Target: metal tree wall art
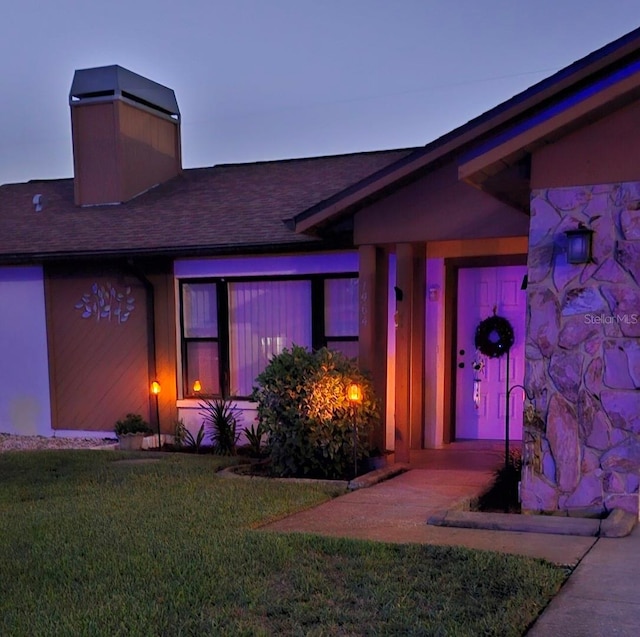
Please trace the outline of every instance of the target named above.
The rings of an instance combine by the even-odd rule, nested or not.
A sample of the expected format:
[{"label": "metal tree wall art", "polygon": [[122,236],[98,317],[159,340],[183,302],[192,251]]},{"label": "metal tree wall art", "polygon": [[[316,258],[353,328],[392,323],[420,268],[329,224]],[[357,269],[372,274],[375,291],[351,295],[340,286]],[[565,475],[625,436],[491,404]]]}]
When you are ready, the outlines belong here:
[{"label": "metal tree wall art", "polygon": [[82,311],[81,318],[86,319],[94,318],[98,322],[102,320],[111,321],[113,318],[118,324],[125,323],[135,308],[135,300],[131,293],[131,287],[125,287],[124,291],[120,291],[109,283],[102,285],[93,282],[90,292],[84,294],[79,302],[74,305],[75,309]]}]

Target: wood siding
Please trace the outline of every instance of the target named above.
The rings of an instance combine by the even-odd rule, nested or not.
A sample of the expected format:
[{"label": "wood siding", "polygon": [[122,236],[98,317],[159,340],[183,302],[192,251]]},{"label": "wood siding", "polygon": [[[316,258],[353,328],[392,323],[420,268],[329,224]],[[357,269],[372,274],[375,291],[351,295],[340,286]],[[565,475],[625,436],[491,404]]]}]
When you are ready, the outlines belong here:
[{"label": "wood siding", "polygon": [[148,277],[154,288],[155,339],[156,361],[156,377],[161,384],[162,390],[159,396],[159,414],[162,433],[174,434],[174,426],[178,417],[177,402],[177,352],[176,303],[173,274],[169,263],[166,269],[157,270]]},{"label": "wood siding", "polygon": [[121,166],[122,202],[130,199],[153,186],[166,181],[179,174],[181,170],[180,149],[180,129],[176,122],[150,113],[123,102],[118,102],[116,106],[118,115]]},{"label": "wood siding", "polygon": [[437,241],[522,236],[528,235],[529,216],[500,202],[489,195],[458,180],[456,164],[450,164],[427,175],[356,213],[354,223],[354,241],[357,245],[370,244],[387,244],[396,242]]},{"label": "wood siding", "polygon": [[74,148],[75,200],[76,205],[94,205],[125,202],[156,185],[172,178],[181,172],[180,128],[178,122],[156,114],[145,108],[140,108],[119,100],[114,101],[75,105],[71,109]]},{"label": "wood siding", "polygon": [[543,147],[533,153],[532,162],[531,189],[611,183],[640,180],[640,130],[638,123],[640,116],[640,103],[637,102],[621,109],[608,116],[565,136],[556,142]]},{"label": "wood siding", "polygon": [[119,202],[120,185],[119,181],[117,143],[115,123],[115,105],[109,102],[72,107],[72,132],[74,151],[74,188],[76,205]]},{"label": "wood siding", "polygon": [[[93,270],[83,269],[48,268],[46,280],[49,335],[53,425],[54,429],[101,431],[112,431],[116,421],[130,412],[139,413],[148,420],[150,416],[148,383],[149,379],[146,294],[144,286],[134,277],[126,276],[116,270],[99,269]],[[134,308],[123,323],[114,313],[115,303],[111,309],[111,318],[101,317],[99,321],[94,311],[90,317],[83,318],[83,309],[76,308],[86,294],[90,296],[92,306],[95,296],[94,286],[105,289],[115,288],[118,293],[126,294],[126,288],[132,289],[129,296],[134,299]]]}]

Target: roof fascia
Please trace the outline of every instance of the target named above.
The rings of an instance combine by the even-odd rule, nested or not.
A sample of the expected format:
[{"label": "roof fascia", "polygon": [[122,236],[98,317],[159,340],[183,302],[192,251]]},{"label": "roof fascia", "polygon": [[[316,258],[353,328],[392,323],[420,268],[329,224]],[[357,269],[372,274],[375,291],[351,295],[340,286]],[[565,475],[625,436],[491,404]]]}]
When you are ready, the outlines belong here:
[{"label": "roof fascia", "polygon": [[279,244],[252,244],[207,246],[165,247],[142,249],[128,249],[97,251],[93,250],[25,253],[0,254],[0,265],[36,264],[63,261],[86,260],[109,260],[127,258],[184,258],[195,257],[199,258],[232,256],[258,254],[303,253],[325,250],[342,249],[352,247],[349,242],[337,240],[333,241],[311,239],[307,241],[290,242]]}]

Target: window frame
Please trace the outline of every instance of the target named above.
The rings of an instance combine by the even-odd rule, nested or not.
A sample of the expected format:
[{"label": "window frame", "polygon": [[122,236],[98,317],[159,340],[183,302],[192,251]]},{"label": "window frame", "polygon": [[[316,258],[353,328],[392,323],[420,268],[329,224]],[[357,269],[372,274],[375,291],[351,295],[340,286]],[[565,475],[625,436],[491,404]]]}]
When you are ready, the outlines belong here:
[{"label": "window frame", "polygon": [[[325,281],[332,279],[359,279],[358,271],[334,272],[288,275],[187,277],[178,279],[179,289],[179,316],[182,394],[184,399],[211,398],[221,397],[237,400],[248,400],[250,396],[230,394],[230,370],[229,284],[236,283],[283,281],[309,281],[311,289],[311,346],[314,351],[325,346],[328,341],[339,342],[359,342],[359,334],[336,336],[326,334],[325,323]],[[185,337],[184,286],[190,284],[215,284],[216,290],[218,337]],[[188,370],[188,355],[187,350],[189,342],[217,342],[220,386],[220,394],[195,393],[189,385]]]}]

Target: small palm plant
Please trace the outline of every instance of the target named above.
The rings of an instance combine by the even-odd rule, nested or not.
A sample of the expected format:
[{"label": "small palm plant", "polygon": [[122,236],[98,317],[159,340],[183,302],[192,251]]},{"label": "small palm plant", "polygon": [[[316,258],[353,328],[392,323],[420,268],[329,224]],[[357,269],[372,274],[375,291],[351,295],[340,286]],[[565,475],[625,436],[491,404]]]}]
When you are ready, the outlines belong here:
[{"label": "small palm plant", "polygon": [[239,425],[242,420],[242,414],[237,405],[223,398],[204,399],[199,405],[201,409],[200,413],[203,417],[205,429],[211,441],[214,452],[223,455],[235,455],[237,443],[241,432]]},{"label": "small palm plant", "polygon": [[202,449],[202,443],[204,439],[204,423],[203,423],[195,436],[191,433],[182,420],[178,420],[175,426],[174,443],[177,449],[186,449],[195,451],[196,453],[200,453]]},{"label": "small palm plant", "polygon": [[253,424],[249,427],[244,427],[244,434],[248,444],[249,451],[252,456],[257,458],[261,457],[263,452],[262,447],[262,438],[264,432],[262,426],[259,424]]}]

